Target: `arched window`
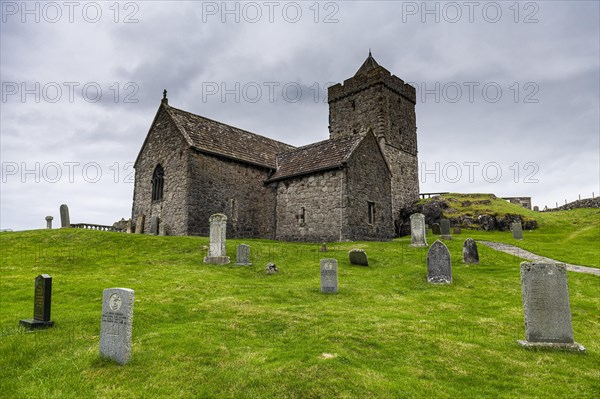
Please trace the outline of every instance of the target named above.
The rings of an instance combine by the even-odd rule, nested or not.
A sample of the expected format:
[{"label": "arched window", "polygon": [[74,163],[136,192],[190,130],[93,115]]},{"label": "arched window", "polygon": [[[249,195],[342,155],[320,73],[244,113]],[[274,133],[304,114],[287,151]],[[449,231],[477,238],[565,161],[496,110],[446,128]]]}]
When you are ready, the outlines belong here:
[{"label": "arched window", "polygon": [[159,201],[163,199],[164,174],[164,170],[160,164],[158,164],[155,169],[153,173],[152,182],[152,201]]}]

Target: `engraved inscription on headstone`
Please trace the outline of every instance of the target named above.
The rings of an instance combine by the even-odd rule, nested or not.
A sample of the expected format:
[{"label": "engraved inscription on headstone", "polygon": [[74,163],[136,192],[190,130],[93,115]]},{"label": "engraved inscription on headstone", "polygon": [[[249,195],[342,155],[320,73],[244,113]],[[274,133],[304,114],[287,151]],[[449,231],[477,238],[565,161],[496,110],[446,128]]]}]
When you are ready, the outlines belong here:
[{"label": "engraved inscription on headstone", "polygon": [[428,282],[436,284],[443,283],[452,283],[452,270],[450,254],[446,245],[439,240],[436,240],[428,250],[427,258]]},{"label": "engraved inscription on headstone", "polygon": [[515,222],[511,224],[511,229],[513,234],[513,238],[519,240],[523,239],[523,235],[521,222]]},{"label": "engraved inscription on headstone", "polygon": [[426,239],[425,222],[425,216],[420,213],[415,213],[410,216],[411,224],[411,247],[426,247],[427,245]]},{"label": "engraved inscription on headstone", "polygon": [[26,319],[20,320],[20,325],[30,329],[50,327],[55,323],[50,319],[51,311],[51,301],[52,281],[52,277],[46,274],[36,276],[35,280],[34,297],[34,315],[33,319]]},{"label": "engraved inscription on headstone", "polygon": [[450,231],[450,223],[448,219],[442,219],[441,222],[440,226],[441,232],[441,238],[444,239],[448,240],[452,239],[452,237]]},{"label": "engraved inscription on headstone", "polygon": [[241,244],[237,246],[236,255],[236,265],[249,266],[253,264],[250,261],[250,246],[246,244]]},{"label": "engraved inscription on headstone", "polygon": [[204,263],[221,264],[226,264],[230,263],[230,258],[226,254],[226,232],[227,216],[223,214],[214,214],[209,218],[210,228],[210,243],[208,251],[208,255],[204,258]]},{"label": "engraved inscription on headstone", "polygon": [[66,228],[70,227],[70,218],[68,206],[66,204],[62,204],[59,209],[60,211],[61,224],[61,228]]},{"label": "engraved inscription on headstone", "polygon": [[522,262],[521,267],[521,281],[526,340],[517,342],[521,345],[528,348],[537,347],[585,351],[584,347],[574,341],[572,325],[566,268],[564,264]]},{"label": "engraved inscription on headstone", "polygon": [[338,267],[337,259],[326,258],[320,260],[320,268],[321,288],[321,292],[326,293],[338,293],[338,275],[337,271]]},{"label": "engraved inscription on headstone", "polygon": [[368,258],[366,252],[362,249],[353,249],[349,251],[349,259],[351,264],[364,266],[368,266]]},{"label": "engraved inscription on headstone", "polygon": [[133,311],[134,301],[134,290],[126,288],[110,288],[103,291],[101,328],[100,337],[100,355],[111,359],[122,365],[128,362],[131,356],[132,332]]},{"label": "engraved inscription on headstone", "polygon": [[476,241],[471,238],[467,238],[464,243],[462,251],[463,257],[463,262],[470,264],[478,264],[479,262],[478,248],[477,247]]}]

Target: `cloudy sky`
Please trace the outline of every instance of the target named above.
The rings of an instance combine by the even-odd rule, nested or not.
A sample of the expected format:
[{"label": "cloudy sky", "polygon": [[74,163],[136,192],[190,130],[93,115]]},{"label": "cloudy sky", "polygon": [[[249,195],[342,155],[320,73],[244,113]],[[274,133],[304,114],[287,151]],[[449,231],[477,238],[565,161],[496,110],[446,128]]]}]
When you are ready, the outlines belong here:
[{"label": "cloudy sky", "polygon": [[1,1],[0,50],[2,93],[0,118],[2,171],[0,228],[17,230],[43,228],[45,216],[52,215],[59,226],[59,205],[69,204],[72,223],[110,224],[132,213],[133,164],[166,88],[170,105],[298,146],[328,138],[327,85],[352,77],[372,49],[376,61],[418,89],[417,116],[421,192],[482,192],[505,196],[531,196],[540,208],[599,194],[600,144],[599,92],[600,88],[599,9],[598,1],[472,2],[383,2],[367,1],[337,2],[160,2],[156,1],[108,2],[26,2]]}]

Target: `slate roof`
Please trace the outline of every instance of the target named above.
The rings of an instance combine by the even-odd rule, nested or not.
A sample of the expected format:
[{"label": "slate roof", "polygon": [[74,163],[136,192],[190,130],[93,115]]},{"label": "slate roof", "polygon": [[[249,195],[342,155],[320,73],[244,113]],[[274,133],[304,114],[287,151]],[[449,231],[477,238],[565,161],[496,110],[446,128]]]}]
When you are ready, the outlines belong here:
[{"label": "slate roof", "polygon": [[278,167],[275,174],[271,178],[267,180],[269,182],[302,175],[343,167],[348,160],[352,153],[365,136],[364,134],[334,139],[330,139],[294,149],[278,155],[277,160]]},{"label": "slate roof", "polygon": [[198,150],[273,169],[277,168],[277,154],[294,149],[293,146],[203,117],[166,105],[164,106],[190,145]]},{"label": "slate roof", "polygon": [[354,76],[360,75],[365,73],[379,66],[379,65],[376,60],[372,57],[371,51],[369,51],[369,55],[368,57],[361,66],[355,74]]}]

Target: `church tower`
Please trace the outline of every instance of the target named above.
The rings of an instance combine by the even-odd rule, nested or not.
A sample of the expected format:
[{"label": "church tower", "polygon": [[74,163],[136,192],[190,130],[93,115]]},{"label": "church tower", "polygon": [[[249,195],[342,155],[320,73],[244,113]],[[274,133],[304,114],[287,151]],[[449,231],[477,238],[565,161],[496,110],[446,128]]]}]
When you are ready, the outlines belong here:
[{"label": "church tower", "polygon": [[353,77],[345,80],[343,84],[337,84],[328,88],[329,118],[329,130],[331,139],[362,133],[371,127],[376,137],[392,173],[392,211],[397,230],[400,210],[419,198],[416,121],[415,107],[416,103],[416,93],[415,88],[393,75],[386,69],[378,64],[369,51],[368,57]]}]

